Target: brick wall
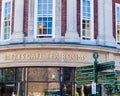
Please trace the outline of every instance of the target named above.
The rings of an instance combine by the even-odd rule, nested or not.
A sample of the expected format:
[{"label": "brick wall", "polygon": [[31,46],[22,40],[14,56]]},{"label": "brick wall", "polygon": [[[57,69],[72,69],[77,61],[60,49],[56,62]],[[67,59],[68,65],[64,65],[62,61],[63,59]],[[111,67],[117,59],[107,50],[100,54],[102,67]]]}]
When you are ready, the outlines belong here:
[{"label": "brick wall", "polygon": [[96,40],[98,33],[98,0],[94,0],[94,37]]},{"label": "brick wall", "polygon": [[12,3],[12,24],[11,33],[15,32],[14,31],[14,12],[15,8],[14,10],[15,6],[15,0],[13,0]]},{"label": "brick wall", "polygon": [[[0,25],[1,25],[1,18],[2,6],[2,0],[0,0]],[[1,30],[1,26],[0,26],[0,30]],[[1,34],[1,31],[0,32]]]},{"label": "brick wall", "polygon": [[65,36],[66,29],[67,25],[66,26],[67,22],[67,0],[62,0],[62,17],[61,15],[62,19],[61,25],[62,23],[61,28],[62,26],[61,30],[62,29],[61,35],[64,36]]},{"label": "brick wall", "polygon": [[24,35],[27,36],[28,34],[28,10],[29,6],[28,8],[29,4],[29,0],[24,0],[24,23],[23,27]]},{"label": "brick wall", "polygon": [[80,1],[81,0],[77,0],[77,31],[80,37],[80,27],[81,29],[80,25],[81,27],[80,22],[80,15],[81,17],[80,13],[81,14],[80,10],[81,12],[80,8],[80,4],[81,6]]},{"label": "brick wall", "polygon": [[115,3],[119,3],[120,5],[120,0],[112,0],[112,7],[113,19],[113,35],[116,39],[116,23],[115,10]]}]

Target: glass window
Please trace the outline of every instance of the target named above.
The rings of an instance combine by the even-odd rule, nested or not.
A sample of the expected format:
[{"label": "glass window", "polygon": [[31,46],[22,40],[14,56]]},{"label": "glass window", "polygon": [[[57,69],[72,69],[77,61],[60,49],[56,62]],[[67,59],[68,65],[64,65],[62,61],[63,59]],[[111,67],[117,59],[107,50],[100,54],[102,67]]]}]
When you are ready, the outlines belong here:
[{"label": "glass window", "polygon": [[48,67],[50,68],[44,67],[31,67],[27,68],[10,68],[0,69],[0,96],[34,96],[74,96],[75,86],[75,78],[74,74],[75,68],[56,68]]},{"label": "glass window", "polygon": [[93,7],[92,9],[93,5],[93,0],[82,0],[82,9],[81,7],[82,11],[81,9],[82,13],[82,17],[81,20],[82,18],[81,23],[82,24],[81,27],[82,31],[81,36],[81,38],[87,40],[91,40],[93,37]]},{"label": "glass window", "polygon": [[37,18],[37,19],[35,26],[37,23],[36,29],[37,27],[36,32],[36,36],[37,38],[48,37],[52,37],[53,35],[53,0],[35,0],[37,1],[36,4],[37,8],[36,6],[37,10],[36,8],[37,13],[35,18]]},{"label": "glass window", "polygon": [[52,83],[48,82],[44,83],[38,83],[40,82],[35,83],[37,82],[31,82],[33,83],[29,82],[28,85],[28,96],[60,96],[60,84],[58,83],[54,83],[56,82]]},{"label": "glass window", "polygon": [[4,40],[9,40],[11,36],[11,20],[12,8],[12,4],[11,0],[6,0],[8,1],[3,1],[3,5],[2,12],[3,13],[2,16],[2,24],[1,22],[2,28],[1,26],[2,30],[1,28],[2,31],[2,33],[1,37],[2,35],[1,39]]},{"label": "glass window", "polygon": [[15,69],[4,69],[3,72],[3,82],[10,82],[15,81]]},{"label": "glass window", "polygon": [[120,42],[120,4],[116,4],[116,40],[119,44]]}]

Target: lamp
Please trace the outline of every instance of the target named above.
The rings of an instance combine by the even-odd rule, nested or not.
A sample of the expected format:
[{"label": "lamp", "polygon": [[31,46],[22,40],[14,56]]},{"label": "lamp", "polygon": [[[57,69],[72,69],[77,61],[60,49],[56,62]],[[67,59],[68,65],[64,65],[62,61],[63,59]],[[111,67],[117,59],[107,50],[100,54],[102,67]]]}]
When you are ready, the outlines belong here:
[{"label": "lamp", "polygon": [[55,74],[51,74],[53,75],[51,76],[52,80],[55,80]]}]

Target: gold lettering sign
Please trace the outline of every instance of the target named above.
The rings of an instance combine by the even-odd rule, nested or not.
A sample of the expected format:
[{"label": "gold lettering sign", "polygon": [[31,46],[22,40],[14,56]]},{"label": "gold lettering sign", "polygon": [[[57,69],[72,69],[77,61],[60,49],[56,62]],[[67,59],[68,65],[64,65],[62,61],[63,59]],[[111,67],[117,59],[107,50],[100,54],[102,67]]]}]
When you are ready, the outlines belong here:
[{"label": "gold lettering sign", "polygon": [[62,53],[52,52],[48,53],[50,52],[42,53],[38,53],[40,52],[36,53],[26,53],[12,54],[8,54],[4,56],[4,60],[6,61],[11,60],[15,61],[16,60],[52,60],[67,61],[77,61],[82,60],[82,61],[86,60],[87,56],[85,55],[80,54],[76,53],[78,54],[74,53],[64,53],[60,52]]}]

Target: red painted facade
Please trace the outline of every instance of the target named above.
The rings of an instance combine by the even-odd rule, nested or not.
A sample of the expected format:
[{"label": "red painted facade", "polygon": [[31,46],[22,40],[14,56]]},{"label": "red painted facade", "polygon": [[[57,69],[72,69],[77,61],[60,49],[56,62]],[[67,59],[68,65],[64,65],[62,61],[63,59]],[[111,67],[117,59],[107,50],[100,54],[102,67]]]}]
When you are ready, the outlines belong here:
[{"label": "red painted facade", "polygon": [[23,27],[24,35],[27,36],[28,34],[28,12],[29,4],[29,0],[24,0],[24,23]]},{"label": "red painted facade", "polygon": [[15,4],[15,0],[13,0],[12,5],[12,26],[11,33],[15,32],[14,31],[14,16]]},{"label": "red painted facade", "polygon": [[[1,25],[1,20],[2,8],[2,0],[0,0],[0,25]],[[0,26],[0,30],[1,30],[1,26]],[[1,31],[0,32],[1,34]]]},{"label": "red painted facade", "polygon": [[96,40],[98,33],[98,0],[94,0],[94,37]]},{"label": "red painted facade", "polygon": [[81,14],[80,16],[81,12],[80,7],[81,3],[80,5],[80,0],[77,0],[77,31],[80,37],[80,27],[81,29],[80,25],[81,27],[80,22],[80,18]]},{"label": "red painted facade", "polygon": [[62,29],[61,27],[62,30],[61,35],[64,36],[65,36],[65,34],[67,26],[67,0],[62,0],[62,15],[61,13],[62,17],[61,15],[62,20],[61,22],[62,26],[61,24]]}]

